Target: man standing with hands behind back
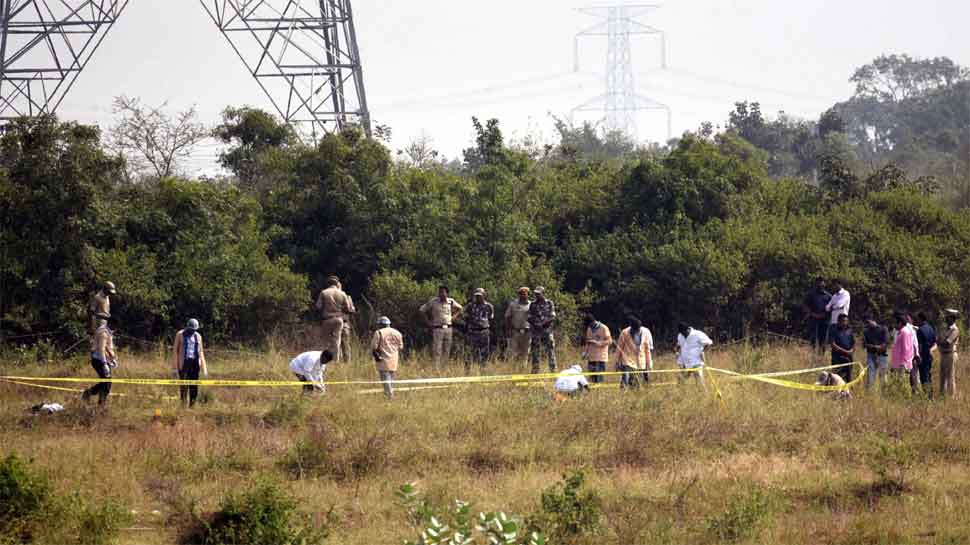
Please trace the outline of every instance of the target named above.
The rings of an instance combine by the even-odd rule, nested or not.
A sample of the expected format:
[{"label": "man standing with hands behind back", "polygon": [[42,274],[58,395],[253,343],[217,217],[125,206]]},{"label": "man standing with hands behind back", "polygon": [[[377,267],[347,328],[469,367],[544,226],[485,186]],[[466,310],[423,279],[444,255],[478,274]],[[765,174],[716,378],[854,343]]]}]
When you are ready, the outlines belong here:
[{"label": "man standing with hands behind back", "polygon": [[960,311],[953,309],[945,309],[944,315],[947,327],[937,341],[937,346],[941,356],[939,369],[940,377],[940,397],[955,396],[956,392],[955,385],[955,364],[959,358],[957,352],[960,335],[960,331],[956,323]]},{"label": "man standing with hands behind back", "polygon": [[540,286],[534,289],[535,299],[530,305],[529,320],[532,337],[531,354],[532,374],[538,374],[542,350],[546,352],[550,372],[556,372],[557,365],[553,327],[556,316],[554,303],[545,297],[545,289]]},{"label": "man standing with hands behind back", "polygon": [[833,296],[825,289],[825,280],[821,277],[817,277],[815,287],[806,294],[803,304],[809,324],[808,335],[809,340],[816,350],[822,351],[825,347],[830,318],[827,306]]},{"label": "man standing with hands behind back", "polygon": [[355,312],[348,296],[341,288],[340,280],[335,276],[329,276],[326,281],[326,288],[319,293],[315,306],[321,312],[322,322],[322,351],[328,351],[334,355],[339,355],[344,325],[344,317]]},{"label": "man standing with hands behind back", "polygon": [[518,297],[509,303],[504,314],[505,321],[509,334],[508,358],[520,361],[528,357],[531,340],[529,314],[531,303],[529,297],[531,290],[527,287],[520,287],[518,291]]},{"label": "man standing with hands behind back", "polygon": [[449,288],[442,284],[438,289],[438,296],[432,299],[420,307],[419,312],[425,316],[432,333],[432,349],[434,369],[440,369],[442,362],[447,363],[450,357],[453,337],[453,319],[455,315],[461,316],[463,307],[453,299],[449,297]]}]

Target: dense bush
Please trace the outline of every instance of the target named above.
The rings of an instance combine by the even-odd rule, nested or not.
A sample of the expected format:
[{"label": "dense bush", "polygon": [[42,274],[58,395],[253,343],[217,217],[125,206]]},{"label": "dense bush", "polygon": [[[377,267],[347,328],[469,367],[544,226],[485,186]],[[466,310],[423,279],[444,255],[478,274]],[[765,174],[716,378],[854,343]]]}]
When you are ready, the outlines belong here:
[{"label": "dense bush", "polygon": [[216,512],[206,519],[200,519],[182,535],[181,542],[187,545],[312,545],[322,543],[326,537],[326,531],[296,520],[296,502],[276,485],[269,482],[260,482],[243,494],[230,494],[224,498]]},{"label": "dense bush", "polygon": [[[125,333],[165,338],[189,316],[199,317],[216,339],[258,341],[300,319],[312,319],[311,298],[329,274],[338,274],[369,322],[386,313],[406,335],[409,347],[424,345],[429,335],[416,311],[445,282],[463,304],[475,287],[485,288],[497,310],[496,331],[504,328],[502,313],[520,285],[547,287],[558,307],[560,340],[579,336],[581,313],[591,310],[615,329],[632,313],[641,316],[660,341],[671,338],[675,321],[686,320],[723,339],[764,329],[796,333],[805,319],[800,303],[814,276],[844,277],[853,296],[853,319],[869,312],[885,317],[896,307],[930,312],[970,302],[970,260],[961,249],[970,243],[970,215],[947,206],[948,196],[928,174],[965,172],[968,142],[951,121],[965,118],[966,102],[954,100],[969,83],[970,72],[946,59],[922,60],[894,56],[880,59],[856,73],[857,96],[815,120],[766,119],[757,103],[739,102],[721,134],[708,125],[665,146],[642,149],[616,135],[559,123],[560,145],[508,144],[496,120],[474,121],[475,138],[459,164],[426,159],[395,163],[388,148],[353,127],[324,136],[314,147],[298,143],[291,130],[263,111],[229,108],[216,134],[229,145],[221,160],[234,176],[221,181],[145,180],[133,186],[120,177],[120,164],[99,144],[99,129],[45,118],[13,122],[0,144],[0,330],[19,333],[67,329],[55,341],[79,338],[86,301],[99,282],[110,278],[121,288],[113,308]],[[887,101],[878,90],[889,83],[908,89],[905,102]],[[936,148],[912,136],[933,135]],[[897,82],[899,66],[913,77]]]},{"label": "dense bush", "polygon": [[541,495],[541,510],[529,519],[529,527],[546,534],[554,543],[573,543],[579,538],[591,535],[599,529],[602,512],[602,501],[594,491],[584,489],[585,475],[581,470],[568,475],[563,475],[562,481],[543,491]]}]

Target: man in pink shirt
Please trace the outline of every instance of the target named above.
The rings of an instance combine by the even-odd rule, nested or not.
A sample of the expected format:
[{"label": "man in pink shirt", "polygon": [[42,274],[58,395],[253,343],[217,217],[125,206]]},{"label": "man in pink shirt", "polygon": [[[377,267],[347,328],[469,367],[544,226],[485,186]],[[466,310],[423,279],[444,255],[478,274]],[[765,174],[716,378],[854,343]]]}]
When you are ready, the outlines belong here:
[{"label": "man in pink shirt", "polygon": [[919,385],[919,379],[918,364],[913,363],[918,357],[915,347],[915,333],[909,324],[904,314],[897,312],[894,316],[896,328],[896,337],[892,347],[891,356],[891,372],[895,374],[908,374],[912,392],[916,395]]}]

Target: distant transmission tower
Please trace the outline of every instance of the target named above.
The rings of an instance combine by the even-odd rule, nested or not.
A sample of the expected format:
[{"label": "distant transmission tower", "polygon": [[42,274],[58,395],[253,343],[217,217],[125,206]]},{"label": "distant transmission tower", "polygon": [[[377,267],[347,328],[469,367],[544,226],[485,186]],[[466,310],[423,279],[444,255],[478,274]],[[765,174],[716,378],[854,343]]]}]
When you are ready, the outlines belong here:
[{"label": "distant transmission tower", "polygon": [[31,117],[53,113],[64,98],[91,57],[127,5],[129,0],[0,0],[0,97],[0,121],[24,116]]},{"label": "distant transmission tower", "polygon": [[646,110],[664,110],[667,115],[667,139],[672,136],[671,111],[667,105],[636,93],[631,50],[631,35],[659,35],[661,40],[661,65],[666,69],[666,45],[664,32],[635,19],[661,6],[650,4],[581,8],[580,12],[602,19],[599,23],[578,33],[574,39],[574,70],[579,72],[579,38],[594,36],[606,36],[608,42],[605,72],[605,93],[590,100],[573,109],[572,112],[603,112],[605,128],[609,131],[618,131],[635,138],[637,134],[636,112]]},{"label": "distant transmission tower", "polygon": [[370,136],[371,124],[363,81],[362,68],[350,0],[200,0],[203,6],[285,121],[291,123],[307,124],[314,138],[320,131],[325,132],[351,124],[359,125]]}]

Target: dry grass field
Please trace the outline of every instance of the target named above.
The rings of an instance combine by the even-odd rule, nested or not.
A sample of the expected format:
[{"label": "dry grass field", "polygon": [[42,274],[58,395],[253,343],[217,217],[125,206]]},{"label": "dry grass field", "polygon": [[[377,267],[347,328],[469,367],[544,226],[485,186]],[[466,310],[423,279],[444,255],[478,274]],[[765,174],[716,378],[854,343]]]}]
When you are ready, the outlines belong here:
[{"label": "dry grass field", "polygon": [[[851,402],[837,402],[821,394],[717,377],[724,403],[693,385],[653,385],[635,393],[603,388],[582,399],[552,402],[551,386],[473,385],[399,393],[393,401],[349,387],[332,386],[324,396],[303,399],[295,388],[209,388],[206,402],[189,411],[159,396],[173,392],[166,387],[115,385],[115,392],[137,395],[113,398],[105,414],[82,404],[78,394],[0,384],[0,455],[15,453],[49,476],[57,492],[113,499],[135,513],[133,522],[118,535],[116,543],[163,544],[179,542],[192,510],[211,513],[227,493],[244,491],[261,479],[273,481],[298,501],[298,510],[330,533],[326,542],[345,545],[399,544],[419,534],[394,495],[401,484],[416,481],[426,499],[444,505],[456,497],[473,503],[477,510],[500,510],[527,518],[540,511],[540,493],[577,469],[585,472],[584,490],[598,497],[599,528],[561,539],[565,542],[597,544],[674,544],[730,542],[776,544],[908,544],[970,543],[970,404],[966,397],[954,400],[909,399],[904,388],[893,388],[885,395],[864,395],[860,387]],[[710,352],[708,365],[750,373],[811,367],[816,363],[808,350],[796,345],[755,346],[737,345]],[[290,379],[286,364],[293,353],[256,355],[209,353],[212,378]],[[125,354],[117,377],[168,377],[168,356],[160,353]],[[55,364],[1,367],[2,374],[92,377],[87,363],[77,360]],[[374,379],[371,365],[363,359],[351,364],[330,366],[327,379]],[[45,400],[62,402],[68,410],[52,416],[30,416],[26,408]],[[400,378],[430,376],[423,364],[406,363]],[[500,363],[492,369],[498,373],[522,372],[522,368]],[[659,368],[672,368],[673,356],[661,353]],[[561,362],[573,362],[577,354],[564,351]]]}]

